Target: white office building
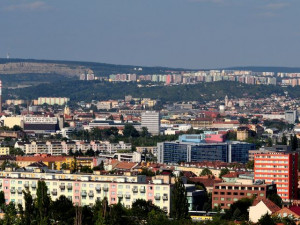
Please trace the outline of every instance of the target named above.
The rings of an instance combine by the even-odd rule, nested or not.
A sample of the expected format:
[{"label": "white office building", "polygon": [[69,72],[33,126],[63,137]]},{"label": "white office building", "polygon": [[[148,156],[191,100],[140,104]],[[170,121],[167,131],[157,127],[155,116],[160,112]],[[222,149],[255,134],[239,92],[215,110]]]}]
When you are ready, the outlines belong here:
[{"label": "white office building", "polygon": [[158,135],[160,132],[160,116],[159,112],[151,111],[147,111],[141,114],[141,127],[145,127],[149,130],[147,131],[153,135]]}]

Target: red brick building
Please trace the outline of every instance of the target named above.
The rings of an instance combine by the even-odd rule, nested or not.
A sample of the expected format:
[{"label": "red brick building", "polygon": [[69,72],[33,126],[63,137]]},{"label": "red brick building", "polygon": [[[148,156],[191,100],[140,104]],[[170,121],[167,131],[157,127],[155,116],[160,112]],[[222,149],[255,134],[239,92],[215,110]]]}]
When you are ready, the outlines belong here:
[{"label": "red brick building", "polygon": [[221,206],[222,209],[229,209],[231,205],[232,204],[237,201],[243,198],[249,198],[256,197],[256,199],[266,199],[267,195],[274,193],[276,193],[276,185],[274,184],[271,185],[263,184],[244,185],[239,183],[218,183],[220,184],[215,184],[214,187],[212,194],[212,208],[216,207]]},{"label": "red brick building", "polygon": [[268,184],[276,183],[277,188],[277,192],[280,197],[286,202],[292,200],[297,199],[298,177],[298,153],[294,152],[268,152],[270,153],[258,154],[254,155],[254,177],[255,181],[260,180],[264,180]]}]

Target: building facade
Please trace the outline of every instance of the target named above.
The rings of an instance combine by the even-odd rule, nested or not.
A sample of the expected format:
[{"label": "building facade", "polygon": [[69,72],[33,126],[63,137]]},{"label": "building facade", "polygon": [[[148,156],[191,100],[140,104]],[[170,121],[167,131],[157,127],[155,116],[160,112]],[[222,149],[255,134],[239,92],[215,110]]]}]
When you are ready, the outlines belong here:
[{"label": "building facade", "polygon": [[269,184],[273,183],[277,184],[277,190],[278,194],[282,199],[283,201],[287,201],[297,199],[298,177],[298,152],[269,152],[271,153],[259,154],[254,155],[254,180],[263,180]]},{"label": "building facade", "polygon": [[97,175],[67,174],[63,174],[30,172],[16,172],[0,171],[0,181],[1,185],[0,190],[4,191],[6,203],[12,202],[24,205],[24,199],[22,191],[28,189],[35,199],[39,179],[45,181],[48,189],[48,193],[54,201],[60,196],[64,195],[76,205],[93,205],[96,200],[101,200],[106,197],[109,204],[117,204],[119,201],[127,207],[131,207],[135,200],[140,199],[149,200],[166,212],[170,214],[171,183],[163,183],[163,179],[154,179],[150,182],[146,182],[146,176],[129,176]]},{"label": "building facade", "polygon": [[167,163],[190,162],[212,161],[235,162],[246,163],[248,160],[248,151],[254,148],[254,145],[252,144],[241,142],[235,142],[213,143],[197,143],[169,142],[165,142],[161,143],[158,143],[158,163]]},{"label": "building facade", "polygon": [[216,207],[220,206],[223,209],[229,209],[232,204],[237,201],[243,198],[251,198],[255,196],[258,199],[266,199],[268,194],[276,193],[276,185],[274,184],[270,185],[264,184],[260,184],[244,185],[237,183],[218,183],[220,184],[215,184],[213,189],[212,196],[212,207]]},{"label": "building facade", "polygon": [[160,131],[160,116],[159,112],[151,111],[147,111],[141,114],[141,127],[145,127],[147,128],[149,133],[153,135],[159,135]]}]

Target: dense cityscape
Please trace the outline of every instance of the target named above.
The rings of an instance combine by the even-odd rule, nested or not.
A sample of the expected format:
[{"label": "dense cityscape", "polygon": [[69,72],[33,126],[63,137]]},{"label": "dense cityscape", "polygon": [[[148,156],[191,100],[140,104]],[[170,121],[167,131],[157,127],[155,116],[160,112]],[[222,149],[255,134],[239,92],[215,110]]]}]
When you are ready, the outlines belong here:
[{"label": "dense cityscape", "polygon": [[[143,98],[138,96],[124,95],[123,99],[98,100],[74,102],[68,97],[40,97],[31,100],[19,98],[4,99],[0,109],[1,113],[1,125],[0,136],[3,140],[0,149],[1,170],[0,175],[3,221],[13,221],[5,224],[24,224],[20,221],[43,221],[47,224],[84,224],[140,224],[144,221],[148,224],[192,224],[226,224],[230,221],[249,223],[260,223],[264,220],[289,222],[298,221],[299,200],[298,165],[300,161],[298,154],[300,127],[298,118],[299,100],[286,94],[273,94],[267,98],[230,98],[226,95],[223,99],[207,101],[163,102],[159,99]],[[44,204],[45,211],[39,213],[39,204]],[[68,210],[66,214],[61,214],[57,208]],[[238,77],[242,77],[241,72],[237,70]]]},{"label": "dense cityscape", "polygon": [[299,40],[300,0],[255,0],[247,1],[225,0],[110,0],[75,1],[71,0],[1,0],[0,8],[0,225],[300,225],[300,49]]}]

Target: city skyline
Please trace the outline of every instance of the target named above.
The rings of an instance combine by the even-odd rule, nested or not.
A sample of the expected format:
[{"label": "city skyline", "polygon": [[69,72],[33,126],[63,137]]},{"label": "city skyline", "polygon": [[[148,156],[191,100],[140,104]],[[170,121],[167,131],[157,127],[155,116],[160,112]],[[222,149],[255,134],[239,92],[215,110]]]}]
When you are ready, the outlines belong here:
[{"label": "city skyline", "polygon": [[145,66],[162,66],[204,69],[237,66],[283,66],[298,67],[297,60],[300,55],[300,48],[297,44],[300,32],[297,28],[297,9],[300,3],[294,0],[284,1],[279,0],[273,1],[199,0],[188,0],[144,1],[92,1],[88,4],[78,1],[71,0],[59,1],[31,1],[27,0],[15,1],[4,0],[0,4],[0,23],[2,30],[0,53],[1,57],[6,57],[7,53],[13,58],[59,59],[66,60],[88,61]]}]

